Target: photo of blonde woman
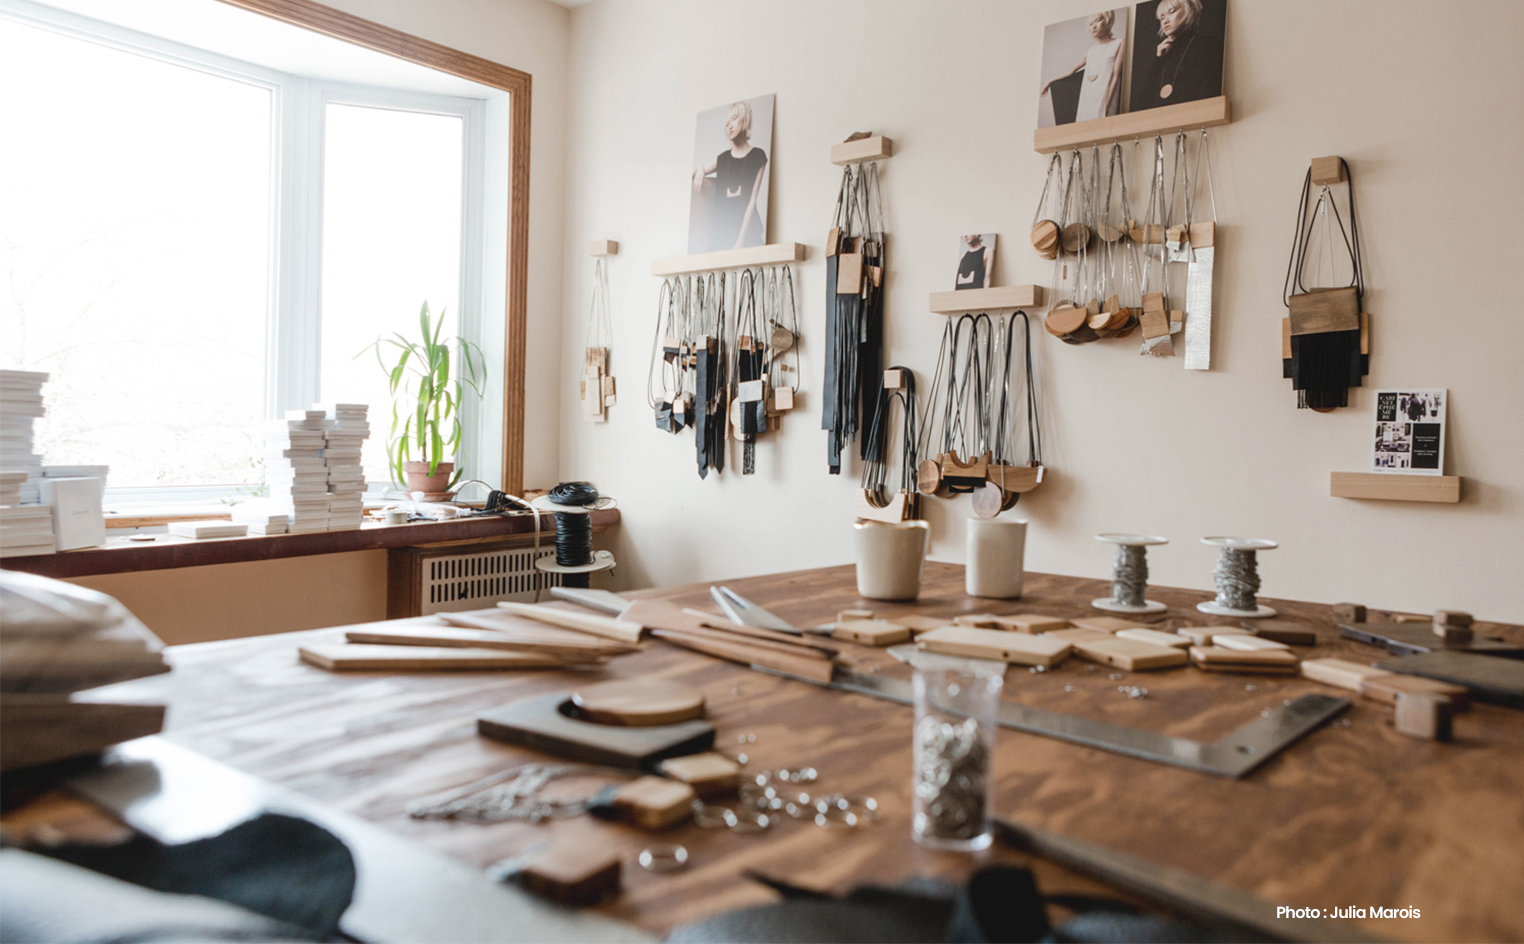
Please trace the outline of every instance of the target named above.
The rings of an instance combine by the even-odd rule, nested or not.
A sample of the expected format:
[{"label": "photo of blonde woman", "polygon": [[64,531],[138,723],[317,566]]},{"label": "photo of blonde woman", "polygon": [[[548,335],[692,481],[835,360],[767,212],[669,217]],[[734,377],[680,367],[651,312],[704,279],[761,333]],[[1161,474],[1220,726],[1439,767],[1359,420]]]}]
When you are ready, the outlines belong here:
[{"label": "photo of blonde woman", "polygon": [[978,289],[991,287],[997,234],[969,234],[961,237],[960,255],[955,284],[955,290]]},{"label": "photo of blonde woman", "polygon": [[1123,7],[1051,25],[1045,28],[1042,68],[1043,81],[1039,94],[1039,127],[1090,120],[1120,113],[1125,41],[1127,30],[1127,8]]},{"label": "photo of blonde woman", "polygon": [[689,252],[700,253],[765,245],[770,145],[774,96],[768,95],[705,111],[699,115],[695,149],[690,217]]},{"label": "photo of blonde woman", "polygon": [[1133,49],[1130,94],[1130,110],[1135,111],[1215,97],[1222,94],[1226,0],[1149,0],[1136,7],[1137,37]]}]

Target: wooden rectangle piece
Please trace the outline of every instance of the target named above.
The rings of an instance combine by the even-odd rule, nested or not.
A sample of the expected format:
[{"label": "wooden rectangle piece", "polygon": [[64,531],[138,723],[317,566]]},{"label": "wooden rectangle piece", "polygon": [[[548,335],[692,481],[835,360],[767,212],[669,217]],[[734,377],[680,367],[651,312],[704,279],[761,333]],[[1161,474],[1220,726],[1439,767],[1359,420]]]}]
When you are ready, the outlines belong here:
[{"label": "wooden rectangle piece", "polygon": [[1036,285],[1018,285],[975,289],[970,289],[935,292],[930,294],[929,311],[938,314],[959,314],[967,312],[990,312],[1043,306],[1045,294],[1043,287]]},{"label": "wooden rectangle piece", "polygon": [[1448,699],[1428,693],[1416,692],[1401,692],[1396,695],[1394,725],[1399,733],[1416,738],[1446,742],[1452,739],[1452,721],[1454,706]]},{"label": "wooden rectangle piece", "polygon": [[1116,632],[1116,638],[1129,639],[1174,648],[1185,648],[1191,646],[1193,641],[1184,636],[1152,629],[1125,629]]},{"label": "wooden rectangle piece", "polygon": [[1295,646],[1314,646],[1317,642],[1316,633],[1307,625],[1288,620],[1268,619],[1242,623],[1243,627],[1262,639],[1267,639]]},{"label": "wooden rectangle piece", "polygon": [[433,648],[410,645],[309,644],[299,647],[298,654],[302,661],[332,672],[357,671],[413,672],[418,671],[472,671],[566,667],[570,663],[557,655],[468,648]]},{"label": "wooden rectangle piece", "polygon": [[830,159],[833,164],[842,165],[885,159],[891,157],[893,152],[893,141],[881,134],[875,134],[867,137],[832,145],[830,151]]},{"label": "wooden rectangle piece", "polygon": [[1229,124],[1231,117],[1231,109],[1226,95],[1214,97],[1036,129],[1033,138],[1035,151],[1048,153],[1096,144],[1107,145],[1114,141],[1168,135],[1181,130],[1194,132],[1202,128]]},{"label": "wooden rectangle piece", "polygon": [[1302,676],[1317,682],[1352,691],[1359,692],[1363,682],[1370,678],[1392,675],[1393,673],[1372,666],[1336,658],[1305,659],[1300,666]]},{"label": "wooden rectangle piece", "polygon": [[947,626],[954,625],[953,621],[945,618],[913,615],[890,617],[890,621],[906,627],[917,635]]},{"label": "wooden rectangle piece", "polygon": [[1292,295],[1289,300],[1289,313],[1292,336],[1322,333],[1360,330],[1358,293],[1354,287],[1343,288],[1317,289],[1304,293]]},{"label": "wooden rectangle piece", "polygon": [[1189,652],[1191,661],[1204,670],[1213,671],[1256,672],[1264,671],[1274,674],[1296,674],[1299,659],[1294,654],[1284,649],[1253,651],[1234,650],[1218,646],[1192,646]]},{"label": "wooden rectangle piece", "polygon": [[1313,158],[1310,165],[1311,173],[1311,184],[1315,187],[1344,182],[1345,178],[1342,161],[1339,155]]},{"label": "wooden rectangle piece", "polygon": [[1093,629],[1080,627],[1073,627],[1064,629],[1051,630],[1042,634],[1045,638],[1059,639],[1072,643],[1084,640],[1094,640],[1114,638],[1112,634]]},{"label": "wooden rectangle piece", "polygon": [[1274,651],[1289,651],[1289,647],[1284,643],[1254,635],[1228,634],[1220,634],[1213,639],[1213,646],[1247,652]]},{"label": "wooden rectangle piece", "polygon": [[692,804],[696,797],[696,790],[688,783],[656,776],[645,776],[623,785],[614,792],[612,802],[625,818],[642,829],[653,830],[665,829],[683,821],[691,816]]},{"label": "wooden rectangle piece", "polygon": [[592,257],[611,256],[617,255],[619,250],[619,242],[612,240],[592,240],[587,245],[587,255]]},{"label": "wooden rectangle piece", "polygon": [[857,252],[849,252],[838,255],[837,293],[843,295],[855,295],[862,291],[864,255]]},{"label": "wooden rectangle piece", "polygon": [[807,246],[797,243],[775,244],[654,260],[651,267],[651,275],[661,277],[760,266],[770,266],[804,261],[807,254]]},{"label": "wooden rectangle piece", "polygon": [[1406,473],[1364,473],[1335,471],[1330,474],[1330,497],[1358,499],[1393,500],[1444,503],[1457,503],[1461,498],[1461,476],[1437,476]]},{"label": "wooden rectangle piece", "polygon": [[947,654],[995,660],[1030,666],[1051,666],[1059,663],[1070,654],[1071,646],[1067,641],[1040,635],[1033,636],[999,630],[981,629],[964,626],[951,626],[934,630],[917,637],[917,644],[925,650]]},{"label": "wooden rectangle piece", "polygon": [[834,624],[831,638],[877,647],[885,647],[910,641],[913,632],[907,627],[887,620],[851,620]]},{"label": "wooden rectangle piece", "polygon": [[997,621],[1002,627],[1010,630],[1032,634],[1043,633],[1070,628],[1070,621],[1063,618],[1036,614],[1017,614],[999,617]]},{"label": "wooden rectangle piece", "polygon": [[741,768],[738,762],[727,756],[712,752],[707,752],[668,759],[662,762],[659,768],[664,775],[689,786],[701,797],[710,797],[733,792],[738,788]]},{"label": "wooden rectangle piece", "polygon": [[1223,635],[1253,635],[1253,630],[1235,626],[1207,626],[1203,627],[1181,627],[1177,632],[1197,645],[1204,646],[1211,645],[1214,638]]},{"label": "wooden rectangle piece", "polygon": [[1146,624],[1111,616],[1084,616],[1068,620],[1072,626],[1093,629],[1113,634],[1125,629],[1147,629],[1154,628]]},{"label": "wooden rectangle piece", "polygon": [[533,858],[518,874],[518,881],[527,890],[564,904],[582,906],[596,903],[619,889],[621,872],[621,859],[618,853],[584,844],[570,844],[562,843],[551,847]]},{"label": "wooden rectangle piece", "polygon": [[1075,640],[1073,644],[1075,651],[1081,658],[1129,671],[1141,671],[1170,668],[1187,664],[1188,658],[1181,649],[1113,636],[1109,638],[1088,640]]},{"label": "wooden rectangle piece", "polygon": [[1422,693],[1445,698],[1451,702],[1457,711],[1467,710],[1470,706],[1470,693],[1465,687],[1418,676],[1389,674],[1362,679],[1358,691],[1364,697],[1386,704],[1395,704],[1399,693]]}]

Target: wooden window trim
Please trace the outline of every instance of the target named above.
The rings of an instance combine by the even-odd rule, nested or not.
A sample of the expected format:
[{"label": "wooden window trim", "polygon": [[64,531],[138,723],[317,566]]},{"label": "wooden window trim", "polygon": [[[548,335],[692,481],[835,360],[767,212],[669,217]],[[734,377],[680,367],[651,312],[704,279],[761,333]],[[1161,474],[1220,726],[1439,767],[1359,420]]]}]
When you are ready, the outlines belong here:
[{"label": "wooden window trim", "polygon": [[525,370],[526,360],[531,95],[532,77],[527,73],[307,0],[221,0],[221,2],[510,93],[509,212],[504,356],[502,473],[504,490],[521,495],[524,487]]}]

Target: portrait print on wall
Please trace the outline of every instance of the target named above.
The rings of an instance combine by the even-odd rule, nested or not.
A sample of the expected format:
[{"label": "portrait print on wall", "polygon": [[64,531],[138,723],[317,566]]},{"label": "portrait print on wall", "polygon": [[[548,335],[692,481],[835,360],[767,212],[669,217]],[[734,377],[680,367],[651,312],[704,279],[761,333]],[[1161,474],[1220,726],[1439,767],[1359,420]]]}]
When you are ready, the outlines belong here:
[{"label": "portrait print on wall", "polygon": [[1148,0],[1136,6],[1129,106],[1131,112],[1221,96],[1223,84],[1226,0]]},{"label": "portrait print on wall", "polygon": [[1120,114],[1127,29],[1128,8],[1122,7],[1050,25],[1045,27],[1039,98],[1038,124],[1040,128]]},{"label": "portrait print on wall", "polygon": [[770,171],[771,136],[775,95],[771,94],[728,104],[699,113],[697,122],[689,232],[689,253],[702,253],[765,245]]},{"label": "portrait print on wall", "polygon": [[957,290],[986,288],[991,287],[997,237],[996,234],[971,234],[962,236],[960,240],[960,254],[955,286]]}]

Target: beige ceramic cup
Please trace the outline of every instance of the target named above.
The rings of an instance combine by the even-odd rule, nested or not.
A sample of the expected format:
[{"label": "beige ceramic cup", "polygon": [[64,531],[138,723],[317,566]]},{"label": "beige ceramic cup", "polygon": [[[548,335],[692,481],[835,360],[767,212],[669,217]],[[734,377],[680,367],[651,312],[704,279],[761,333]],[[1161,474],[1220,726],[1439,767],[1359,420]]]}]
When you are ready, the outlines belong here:
[{"label": "beige ceramic cup", "polygon": [[972,518],[967,523],[966,592],[969,596],[1000,599],[1013,599],[1021,596],[1024,582],[1024,552],[1027,524],[1024,520],[997,518],[987,519]]},{"label": "beige ceramic cup", "polygon": [[922,520],[894,523],[861,520],[855,524],[858,594],[864,598],[888,601],[913,600],[918,596],[927,547],[929,543],[929,525]]}]

